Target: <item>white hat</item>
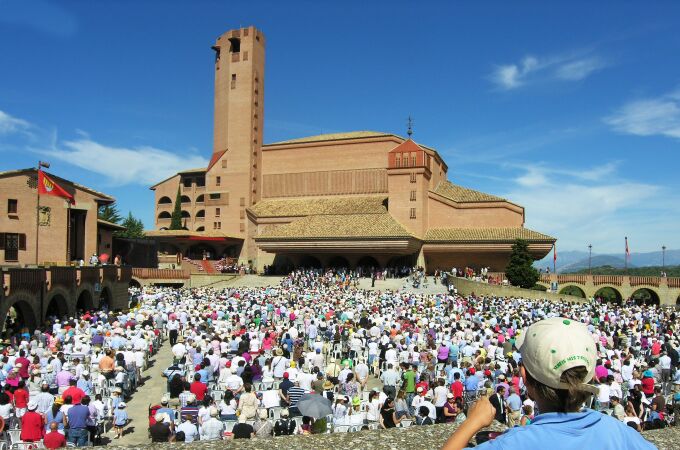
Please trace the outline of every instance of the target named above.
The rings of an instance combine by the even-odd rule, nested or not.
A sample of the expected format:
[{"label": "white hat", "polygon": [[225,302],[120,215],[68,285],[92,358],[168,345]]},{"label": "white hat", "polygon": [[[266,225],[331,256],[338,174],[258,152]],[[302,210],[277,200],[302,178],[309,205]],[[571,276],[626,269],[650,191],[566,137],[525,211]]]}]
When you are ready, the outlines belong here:
[{"label": "white hat", "polygon": [[540,382],[555,389],[568,389],[569,385],[561,382],[561,376],[566,370],[583,365],[588,371],[581,387],[588,392],[598,393],[597,387],[584,384],[594,376],[597,351],[595,343],[587,328],[582,324],[566,318],[555,317],[536,322],[522,332],[516,340],[516,345],[522,356],[522,363],[531,376]]}]

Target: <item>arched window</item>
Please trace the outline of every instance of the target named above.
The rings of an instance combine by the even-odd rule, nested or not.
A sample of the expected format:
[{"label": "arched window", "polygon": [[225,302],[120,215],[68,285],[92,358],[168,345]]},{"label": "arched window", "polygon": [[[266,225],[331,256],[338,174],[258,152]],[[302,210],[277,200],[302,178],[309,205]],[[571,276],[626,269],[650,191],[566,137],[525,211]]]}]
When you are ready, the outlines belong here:
[{"label": "arched window", "polygon": [[191,201],[189,197],[185,195],[182,195],[181,198],[181,203],[190,203]]},{"label": "arched window", "polygon": [[191,217],[189,212],[188,212],[184,210],[182,210],[181,213],[181,217],[184,218],[189,218]]},{"label": "arched window", "polygon": [[196,231],[203,232],[201,231],[205,231],[205,227],[204,226],[200,226],[196,228]]},{"label": "arched window", "polygon": [[204,203],[204,194],[200,194],[196,199],[195,203]]},{"label": "arched window", "polygon": [[196,213],[195,217],[200,218],[198,217],[204,218],[205,216],[205,210],[200,210]]},{"label": "arched window", "polygon": [[158,219],[170,219],[171,217],[171,216],[170,212],[166,211],[164,211],[160,213],[159,212]]},{"label": "arched window", "polygon": [[166,196],[164,196],[160,198],[158,202],[159,205],[164,204],[162,205],[168,204],[172,204],[172,200],[168,197]]}]

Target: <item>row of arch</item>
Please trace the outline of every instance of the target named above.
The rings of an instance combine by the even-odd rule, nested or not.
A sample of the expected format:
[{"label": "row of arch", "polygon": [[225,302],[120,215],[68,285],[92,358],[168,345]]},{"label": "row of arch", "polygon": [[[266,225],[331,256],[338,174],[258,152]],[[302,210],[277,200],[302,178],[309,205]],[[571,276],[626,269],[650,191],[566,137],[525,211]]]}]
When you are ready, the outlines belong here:
[{"label": "row of arch", "polygon": [[45,310],[44,317],[36,299],[25,296],[10,297],[5,299],[10,305],[6,311],[2,327],[9,334],[25,328],[33,331],[45,320],[57,318],[61,319],[72,315],[77,312],[82,312],[96,309],[100,310],[104,309],[108,310],[112,300],[112,294],[109,286],[104,286],[95,302],[94,293],[88,289],[83,289],[78,295],[73,305],[67,298],[65,292],[58,291],[47,297],[45,301]]},{"label": "row of arch", "polygon": [[[170,212],[166,211],[163,211],[158,214],[158,219],[170,219],[172,216]],[[198,211],[197,212],[195,216],[197,218],[204,218],[205,216],[205,211],[206,210],[202,209]],[[182,209],[181,213],[181,217],[184,218],[191,218],[191,214],[187,211]]]},{"label": "row of arch", "polygon": [[[164,196],[159,199],[158,204],[159,205],[170,205],[172,204],[172,200],[168,196]],[[180,196],[180,203],[184,204],[185,203],[191,203],[191,198],[185,195]],[[204,196],[204,194],[201,194],[196,197],[195,203],[202,203],[205,201]]]},{"label": "row of arch", "polygon": [[[652,289],[643,287],[636,290],[631,294],[630,298],[638,304],[653,305],[660,305],[660,298],[657,292]],[[617,288],[612,286],[602,286],[594,293],[593,297],[607,302],[616,303],[621,303],[624,297]],[[568,295],[584,298],[588,297],[583,289],[577,285],[570,284],[563,287],[559,290],[559,294]],[[680,302],[679,296],[678,302]]]}]

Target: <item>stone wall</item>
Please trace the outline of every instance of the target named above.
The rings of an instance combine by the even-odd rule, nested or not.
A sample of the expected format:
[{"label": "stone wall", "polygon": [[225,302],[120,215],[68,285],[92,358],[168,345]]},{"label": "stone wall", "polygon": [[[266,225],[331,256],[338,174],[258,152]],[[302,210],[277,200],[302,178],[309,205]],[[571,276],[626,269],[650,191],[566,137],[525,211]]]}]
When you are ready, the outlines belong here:
[{"label": "stone wall", "polygon": [[560,300],[583,303],[587,299],[569,295],[558,294],[527,289],[510,286],[495,285],[484,283],[471,281],[463,278],[456,278],[454,282],[459,294],[464,295],[468,295],[472,293],[479,295],[489,296],[490,295],[506,297],[520,297],[529,299],[558,301]]},{"label": "stone wall", "polygon": [[[226,443],[225,441],[199,442],[181,445],[188,450],[197,449],[220,450],[224,448],[248,450],[262,449],[271,450],[286,450],[300,448],[319,450],[363,449],[379,450],[406,449],[412,450],[441,448],[456,428],[452,425],[433,425],[422,427],[398,428],[389,430],[365,431],[350,433],[338,433],[318,435],[300,435],[267,439],[237,440]],[[677,444],[680,440],[680,428],[671,428],[664,430],[654,431],[643,433],[644,437],[657,446],[659,450],[670,450],[677,449]],[[168,444],[152,444],[138,447],[147,449],[168,447]],[[178,448],[179,444],[175,444],[171,447]]]}]

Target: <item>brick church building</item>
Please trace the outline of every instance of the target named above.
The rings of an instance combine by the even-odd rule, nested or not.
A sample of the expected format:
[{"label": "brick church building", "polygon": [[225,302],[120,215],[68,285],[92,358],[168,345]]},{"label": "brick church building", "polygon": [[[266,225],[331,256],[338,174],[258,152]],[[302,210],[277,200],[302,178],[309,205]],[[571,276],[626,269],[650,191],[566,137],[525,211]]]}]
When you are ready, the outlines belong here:
[{"label": "brick church building", "polygon": [[[390,133],[367,131],[327,134],[271,143],[263,143],[265,68],[265,38],[260,30],[249,27],[228,31],[219,37],[213,47],[215,54],[214,140],[212,157],[207,167],[184,170],[150,188],[155,191],[155,229],[146,234],[157,239],[163,252],[198,258],[209,254],[211,258],[233,257],[260,270],[265,266],[318,266],[379,267],[417,264],[431,271],[455,267],[490,267],[492,271],[502,271],[507,264],[512,244],[518,237],[527,240],[533,257],[539,259],[549,252],[556,239],[524,227],[525,209],[509,200],[460,186],[447,179],[447,164],[435,149]],[[182,230],[169,230],[170,219],[179,189],[182,214]]]}]

